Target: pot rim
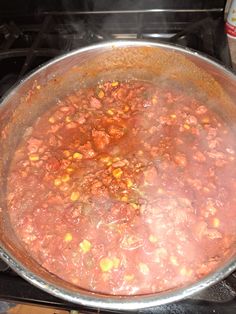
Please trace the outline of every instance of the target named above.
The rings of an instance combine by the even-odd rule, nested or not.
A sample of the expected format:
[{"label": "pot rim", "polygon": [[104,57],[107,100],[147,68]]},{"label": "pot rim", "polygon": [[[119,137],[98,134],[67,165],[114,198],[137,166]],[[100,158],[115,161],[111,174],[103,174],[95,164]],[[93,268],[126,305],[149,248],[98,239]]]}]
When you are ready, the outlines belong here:
[{"label": "pot rim", "polygon": [[[18,260],[7,251],[7,250],[1,242],[0,247],[0,256],[13,270],[30,283],[39,288],[57,297],[72,303],[95,308],[114,310],[135,310],[158,306],[169,303],[182,300],[216,283],[226,277],[236,269],[236,257],[231,258],[223,267],[219,267],[212,273],[190,285],[172,290],[152,294],[129,296],[120,296],[108,295],[90,292],[90,295],[69,290],[48,282],[48,281],[30,271]],[[233,72],[210,57],[194,50],[173,44],[143,40],[114,40],[88,46],[74,50],[53,59],[34,70],[24,77],[19,83],[15,83],[1,100],[0,110],[11,96],[15,93],[16,89],[21,87],[27,81],[31,79],[36,75],[48,67],[58,62],[74,55],[89,51],[103,49],[127,47],[149,47],[164,48],[170,50],[182,52],[183,54],[190,55],[203,60],[205,62],[210,64],[219,70],[236,80],[236,77]]]}]

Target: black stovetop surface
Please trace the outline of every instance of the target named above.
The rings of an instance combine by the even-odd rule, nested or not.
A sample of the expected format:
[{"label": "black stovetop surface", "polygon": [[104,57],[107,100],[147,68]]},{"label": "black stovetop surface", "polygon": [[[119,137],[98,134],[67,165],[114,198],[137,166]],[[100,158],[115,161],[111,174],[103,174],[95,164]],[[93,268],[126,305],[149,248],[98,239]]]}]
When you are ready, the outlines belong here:
[{"label": "black stovetop surface", "polygon": [[[171,0],[161,1],[137,1],[135,6],[131,0],[123,1],[99,0],[69,1],[33,1],[25,0],[20,7],[18,2],[0,2],[0,98],[14,84],[24,76],[41,64],[68,51],[94,43],[117,39],[143,39],[173,43],[199,51],[219,61],[227,67],[232,66],[226,37],[224,31],[224,0],[209,1],[205,0],[197,0],[175,1]],[[200,293],[182,301],[144,310],[140,310],[139,313],[174,313],[178,314],[203,313],[229,314],[236,313],[236,272],[224,280]],[[39,304],[55,308],[76,309],[81,313],[111,313],[111,311],[101,311],[72,304],[54,297],[36,288],[15,274],[5,263],[0,261],[0,300],[14,302]]]}]

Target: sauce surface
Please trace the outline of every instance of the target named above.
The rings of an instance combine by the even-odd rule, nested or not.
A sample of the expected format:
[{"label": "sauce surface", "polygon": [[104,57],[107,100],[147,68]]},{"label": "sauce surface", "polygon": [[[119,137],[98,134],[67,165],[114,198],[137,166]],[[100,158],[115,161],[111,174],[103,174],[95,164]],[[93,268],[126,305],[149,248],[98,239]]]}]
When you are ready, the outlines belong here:
[{"label": "sauce surface", "polygon": [[119,82],[102,82],[94,87],[81,89],[58,101],[52,109],[40,117],[32,127],[28,128],[14,156],[8,179],[8,206],[10,217],[16,233],[32,256],[47,270],[76,285],[89,290],[111,294],[128,295],[158,292],[191,283],[215,269],[228,253],[230,247],[236,240],[236,178],[234,134],[222,119],[207,107],[206,101],[173,86],[139,81]]}]

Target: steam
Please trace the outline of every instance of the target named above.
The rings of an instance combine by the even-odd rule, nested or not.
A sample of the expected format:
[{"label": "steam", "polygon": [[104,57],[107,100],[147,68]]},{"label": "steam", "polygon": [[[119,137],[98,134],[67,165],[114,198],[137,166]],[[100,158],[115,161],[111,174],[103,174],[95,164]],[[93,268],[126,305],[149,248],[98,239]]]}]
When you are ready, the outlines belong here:
[{"label": "steam", "polygon": [[[101,40],[124,39],[137,39],[142,38],[165,39],[172,35],[166,33],[168,26],[166,20],[166,16],[161,12],[155,11],[156,7],[156,3],[149,3],[139,0],[134,2],[132,1],[98,1],[90,2],[78,5],[74,3],[63,0],[62,3],[63,11],[68,12],[67,19],[69,27],[72,28],[76,38],[72,42],[72,48],[80,47],[81,43],[77,38],[84,39],[84,45],[91,43],[95,43]],[[164,2],[158,4],[158,9],[164,8]],[[154,22],[156,26],[158,25],[159,30],[151,28]]]}]

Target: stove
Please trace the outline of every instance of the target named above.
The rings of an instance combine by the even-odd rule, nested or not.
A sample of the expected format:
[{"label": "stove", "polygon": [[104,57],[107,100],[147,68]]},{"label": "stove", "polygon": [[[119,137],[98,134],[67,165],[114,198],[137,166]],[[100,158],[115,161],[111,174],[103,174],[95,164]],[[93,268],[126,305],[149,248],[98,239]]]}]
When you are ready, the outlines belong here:
[{"label": "stove", "polygon": [[[0,97],[26,74],[45,62],[59,55],[84,46],[109,40],[124,39],[146,39],[158,42],[167,42],[198,50],[230,68],[231,62],[226,36],[224,32],[224,9],[226,0],[192,0],[178,1],[170,0],[160,1],[154,0],[138,1],[126,0],[114,1],[110,0],[56,1],[24,0],[23,3],[0,1]],[[182,301],[145,310],[135,311],[139,313],[175,313],[179,314],[192,313],[224,313],[228,314],[236,313],[236,273],[233,273],[226,279],[200,293]],[[15,274],[4,262],[0,261],[0,301],[4,301],[16,303],[29,303],[70,310],[77,310],[81,313],[117,313],[114,311],[101,311],[97,309],[87,308],[66,302],[50,295],[36,288]]]}]

